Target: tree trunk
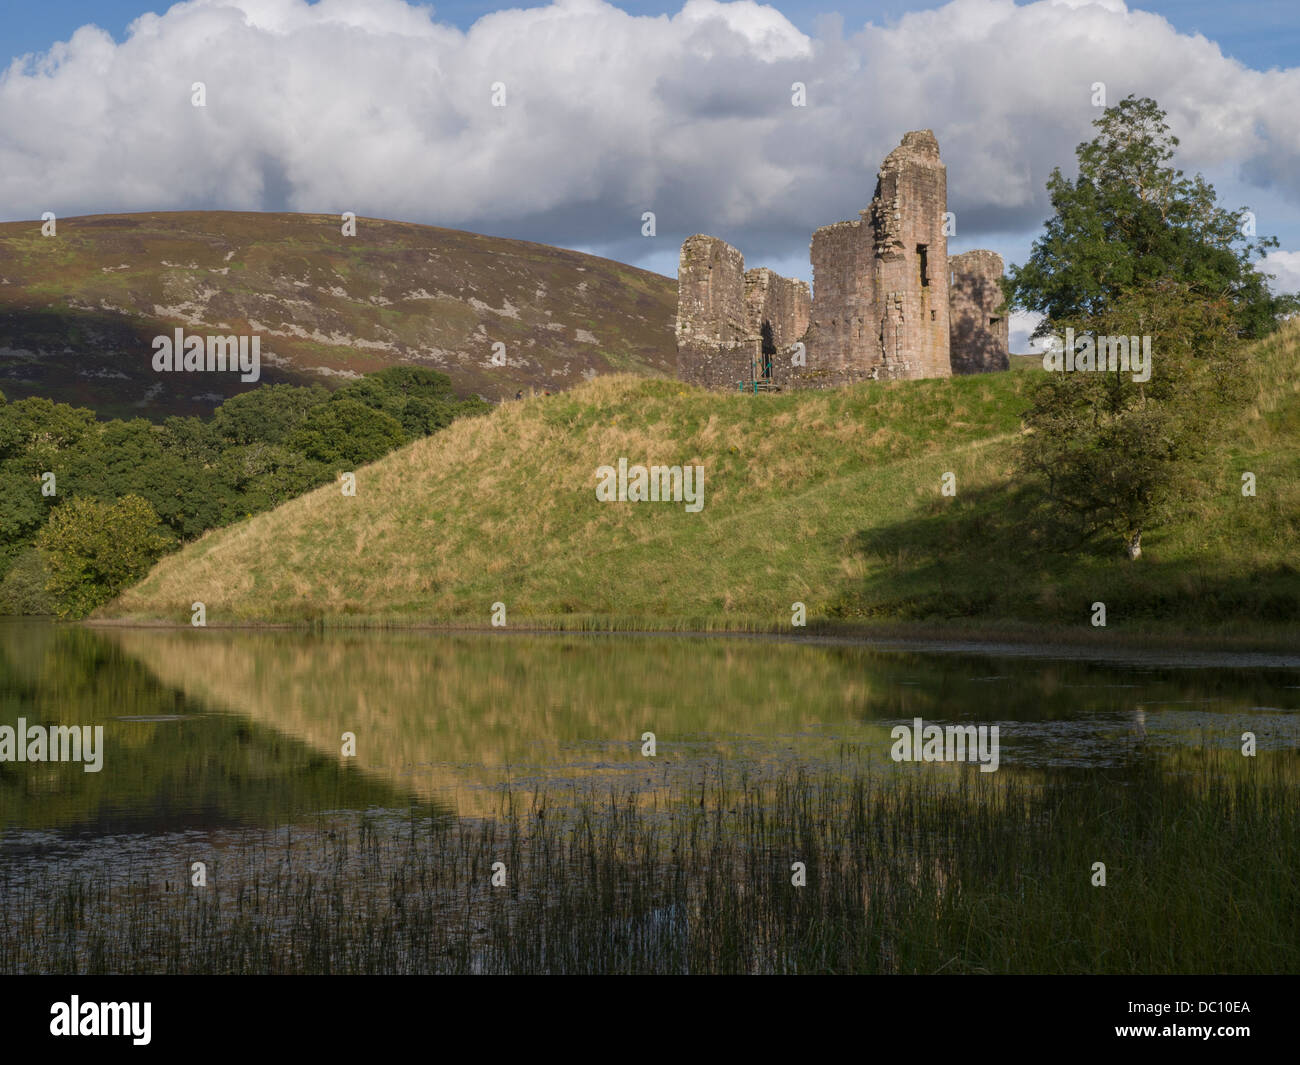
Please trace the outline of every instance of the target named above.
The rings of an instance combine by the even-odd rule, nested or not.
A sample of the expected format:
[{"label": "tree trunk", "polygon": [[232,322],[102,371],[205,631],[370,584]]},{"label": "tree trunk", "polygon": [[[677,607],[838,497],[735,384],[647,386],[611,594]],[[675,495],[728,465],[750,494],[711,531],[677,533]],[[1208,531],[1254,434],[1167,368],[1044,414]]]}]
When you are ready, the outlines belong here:
[{"label": "tree trunk", "polygon": [[1141,529],[1131,533],[1127,543],[1127,557],[1131,560],[1137,560],[1141,555]]}]

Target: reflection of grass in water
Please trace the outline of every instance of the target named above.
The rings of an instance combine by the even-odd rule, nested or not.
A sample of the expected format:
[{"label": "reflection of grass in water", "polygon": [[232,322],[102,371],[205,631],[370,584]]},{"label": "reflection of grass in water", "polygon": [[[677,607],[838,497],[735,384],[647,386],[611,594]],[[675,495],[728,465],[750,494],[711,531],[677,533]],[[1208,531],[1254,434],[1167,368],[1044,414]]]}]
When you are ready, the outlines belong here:
[{"label": "reflection of grass in water", "polygon": [[[515,795],[498,820],[415,819],[328,826],[292,842],[253,842],[215,869],[207,891],[53,876],[15,890],[0,868],[7,920],[0,948],[2,971],[305,972],[445,971],[954,972],[1267,972],[1300,970],[1300,893],[1293,876],[1300,835],[1300,799],[1290,754],[1262,754],[1254,762],[1224,751],[1179,752],[1177,767],[1146,756],[1120,771],[1083,773],[1034,788],[1005,775],[969,772],[955,788],[918,768],[892,787],[859,772],[846,781],[789,770],[774,781],[712,781],[650,809],[617,796],[581,795],[573,805]],[[790,886],[793,861],[807,863],[807,887]],[[495,861],[507,863],[508,886],[489,887]],[[1106,862],[1108,887],[1091,886],[1091,866]]]}]

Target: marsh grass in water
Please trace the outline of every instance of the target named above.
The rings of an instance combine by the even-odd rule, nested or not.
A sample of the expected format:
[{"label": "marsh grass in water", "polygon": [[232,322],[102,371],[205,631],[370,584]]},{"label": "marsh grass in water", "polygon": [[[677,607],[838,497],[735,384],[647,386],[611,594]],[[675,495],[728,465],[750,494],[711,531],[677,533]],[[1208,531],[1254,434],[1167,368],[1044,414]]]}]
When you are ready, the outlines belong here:
[{"label": "marsh grass in water", "polygon": [[[214,857],[206,890],[155,875],[48,875],[17,880],[0,864],[6,923],[0,942],[0,971],[104,973],[565,972],[865,972],[1294,972],[1300,970],[1300,893],[1294,872],[1300,848],[1300,806],[1293,752],[1184,751],[1159,758],[1137,748],[1123,767],[1060,775],[1040,784],[1004,774],[914,772],[886,779],[856,766],[814,775],[793,767],[763,778],[709,779],[664,798],[626,793],[504,794],[499,818],[471,820],[436,814],[368,816],[246,836]],[[807,886],[792,886],[791,864],[806,864]],[[506,863],[506,886],[491,887],[492,865]],[[1107,886],[1092,886],[1093,862],[1105,862]]]}]

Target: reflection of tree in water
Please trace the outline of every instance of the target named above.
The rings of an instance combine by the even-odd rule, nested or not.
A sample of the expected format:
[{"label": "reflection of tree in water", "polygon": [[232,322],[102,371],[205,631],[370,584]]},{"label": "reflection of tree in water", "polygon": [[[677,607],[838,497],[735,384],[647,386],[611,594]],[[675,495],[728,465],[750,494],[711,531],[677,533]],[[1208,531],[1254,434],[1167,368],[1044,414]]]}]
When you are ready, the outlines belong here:
[{"label": "reflection of tree in water", "polygon": [[337,760],[264,726],[227,713],[213,713],[209,702],[161,682],[148,667],[109,636],[93,630],[27,621],[17,624],[0,623],[0,723],[14,727],[21,716],[29,726],[103,725],[103,769],[87,774],[82,763],[0,762],[0,828],[60,828],[72,832],[120,833],[277,824],[327,808],[407,807],[409,796],[372,777],[344,770]]}]

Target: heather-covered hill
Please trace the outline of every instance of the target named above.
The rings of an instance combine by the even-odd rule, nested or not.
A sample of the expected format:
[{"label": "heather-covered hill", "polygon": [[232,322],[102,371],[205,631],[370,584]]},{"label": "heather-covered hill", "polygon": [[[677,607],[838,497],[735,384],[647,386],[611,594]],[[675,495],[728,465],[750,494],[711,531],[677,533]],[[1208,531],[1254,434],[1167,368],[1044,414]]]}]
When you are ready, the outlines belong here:
[{"label": "heather-covered hill", "polygon": [[[261,335],[264,382],[333,384],[392,364],[411,363],[447,372],[460,395],[479,393],[492,401],[530,387],[555,391],[612,371],[672,371],[676,282],[666,277],[601,258],[544,245],[393,221],[357,218],[355,236],[343,237],[339,216],[237,212],[177,212],[59,218],[56,237],[43,237],[39,220],[0,224],[0,388],[11,400],[36,395],[93,408],[105,416],[208,414],[220,400],[250,387],[233,374],[159,374],[152,369],[152,338],[180,327],[188,332]],[[491,363],[497,342],[505,345],[504,366]]]}]

